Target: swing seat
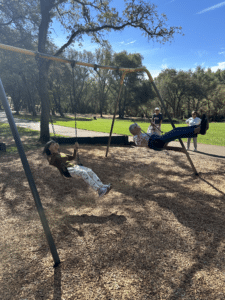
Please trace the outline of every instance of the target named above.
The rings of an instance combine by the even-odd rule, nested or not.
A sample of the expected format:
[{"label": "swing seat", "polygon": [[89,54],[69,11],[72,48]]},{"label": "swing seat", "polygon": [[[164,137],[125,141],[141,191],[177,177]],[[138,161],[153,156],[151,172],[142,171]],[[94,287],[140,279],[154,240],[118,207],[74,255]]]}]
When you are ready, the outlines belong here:
[{"label": "swing seat", "polygon": [[[73,137],[66,138],[60,137],[54,137],[53,140],[57,142],[59,145],[63,144],[67,144],[71,145],[78,141],[79,144],[98,145],[107,145],[108,143],[109,138],[108,136],[105,136],[101,137],[77,137],[79,138]],[[112,136],[111,139],[111,144],[114,145],[129,145],[128,136]]]},{"label": "swing seat", "polygon": [[5,152],[6,152],[6,147],[5,143],[0,143],[0,151]]}]

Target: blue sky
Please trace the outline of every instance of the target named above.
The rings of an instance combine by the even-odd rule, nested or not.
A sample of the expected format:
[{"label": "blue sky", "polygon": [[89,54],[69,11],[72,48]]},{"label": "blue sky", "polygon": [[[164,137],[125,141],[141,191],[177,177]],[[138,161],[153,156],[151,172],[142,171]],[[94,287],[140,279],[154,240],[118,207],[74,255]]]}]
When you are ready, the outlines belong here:
[{"label": "blue sky", "polygon": [[[121,32],[112,32],[107,35],[107,39],[109,40],[114,52],[120,52],[125,50],[129,53],[140,53],[143,57],[143,64],[151,73],[154,78],[164,69],[169,68],[173,68],[186,71],[190,69],[194,70],[199,65],[206,69],[210,68],[215,72],[218,68],[225,69],[225,36],[224,32],[225,18],[225,1],[205,0],[156,0],[151,2],[157,5],[158,13],[166,13],[169,26],[181,26],[184,36],[176,34],[171,43],[167,43],[163,45],[152,41],[148,42],[147,38],[142,36],[140,30],[128,28]],[[66,33],[59,30],[57,24],[54,24],[57,34],[51,35],[54,41],[59,47],[66,41]],[[88,51],[93,51],[100,46],[93,44],[88,37],[84,39],[83,48],[79,48],[75,43],[75,49],[81,51],[84,49]],[[120,10],[122,9],[123,1],[119,0],[112,0],[111,5]]]}]

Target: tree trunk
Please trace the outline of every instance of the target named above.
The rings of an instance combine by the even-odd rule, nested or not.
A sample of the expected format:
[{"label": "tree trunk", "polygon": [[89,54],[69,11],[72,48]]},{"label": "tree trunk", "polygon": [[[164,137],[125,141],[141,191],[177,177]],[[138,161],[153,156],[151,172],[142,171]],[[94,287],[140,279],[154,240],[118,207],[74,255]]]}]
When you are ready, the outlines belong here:
[{"label": "tree trunk", "polygon": [[61,117],[63,118],[64,116],[61,105],[61,98],[59,95],[58,98],[59,100],[57,104],[57,109]]},{"label": "tree trunk", "polygon": [[[50,140],[49,126],[50,108],[49,103],[48,86],[48,78],[49,62],[45,59],[38,58],[39,80],[39,94],[41,102],[41,113],[40,136],[40,140],[43,144]],[[39,27],[38,44],[38,51],[41,53],[46,53],[46,46],[47,36],[50,20],[50,12],[53,6],[54,2],[50,0],[40,0],[41,22]]]},{"label": "tree trunk", "polygon": [[15,115],[19,115],[19,112],[21,107],[20,94],[20,89],[19,92],[14,93],[13,91],[12,97],[13,107],[16,112]]},{"label": "tree trunk", "polygon": [[41,101],[41,114],[40,133],[40,140],[43,144],[49,141],[50,140],[49,125],[50,110],[49,103],[49,99],[47,83],[48,77],[48,69],[46,61],[45,62],[42,58],[39,64],[39,93]]},{"label": "tree trunk", "polygon": [[32,98],[32,96],[29,89],[27,81],[25,76],[21,71],[20,75],[24,84],[25,88],[27,92],[27,100],[29,112],[33,114],[32,115],[33,117],[37,116],[37,114],[35,108],[35,104]]},{"label": "tree trunk", "polygon": [[191,114],[190,105],[190,98],[188,98],[188,118]]}]

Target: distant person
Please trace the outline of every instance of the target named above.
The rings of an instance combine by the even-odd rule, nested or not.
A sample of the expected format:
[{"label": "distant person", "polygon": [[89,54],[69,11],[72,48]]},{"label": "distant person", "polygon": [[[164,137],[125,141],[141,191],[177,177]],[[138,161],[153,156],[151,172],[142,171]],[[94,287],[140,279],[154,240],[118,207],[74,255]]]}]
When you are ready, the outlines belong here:
[{"label": "distant person", "polygon": [[157,106],[155,109],[155,112],[152,117],[152,121],[155,126],[153,126],[153,130],[152,133],[154,133],[160,136],[161,136],[161,126],[163,118],[162,113],[160,113],[160,110]]},{"label": "distant person", "polygon": [[[192,117],[190,117],[190,118],[186,120],[186,122],[188,125],[189,126],[196,126],[201,124],[201,119],[197,117],[197,111],[192,111]],[[192,137],[193,138],[194,148],[194,152],[197,152],[197,133],[196,135]],[[192,138],[188,138],[187,143],[187,149],[188,151],[190,149],[190,145],[191,139]]]}]

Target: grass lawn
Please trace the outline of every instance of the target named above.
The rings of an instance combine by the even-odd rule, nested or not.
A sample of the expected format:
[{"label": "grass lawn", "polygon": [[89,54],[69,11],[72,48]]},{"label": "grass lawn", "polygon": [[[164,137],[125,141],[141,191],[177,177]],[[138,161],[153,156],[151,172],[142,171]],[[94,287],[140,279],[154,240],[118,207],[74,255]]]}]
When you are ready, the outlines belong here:
[{"label": "grass lawn", "polygon": [[[210,123],[210,128],[205,136],[199,134],[198,139],[198,143],[213,145],[225,146],[225,123]],[[87,130],[101,132],[109,133],[111,128],[112,120],[110,119],[100,119],[95,120],[90,118],[79,118],[77,121],[77,128]],[[113,133],[125,135],[130,135],[129,128],[130,124],[134,122],[138,122],[142,129],[146,132],[149,125],[150,124],[146,122],[142,122],[138,120],[122,120],[116,119],[114,125]],[[63,118],[59,117],[53,117],[53,121],[55,125],[75,128],[75,124],[74,119],[67,117]],[[40,121],[40,116],[34,118],[34,120],[31,116],[25,115],[21,115],[19,117],[23,119],[27,119],[35,121]],[[171,130],[172,126],[169,124],[162,124],[162,131],[165,133]],[[182,126],[186,126],[186,124],[176,124],[175,127]],[[183,139],[185,143],[187,139]],[[18,116],[15,116],[17,118]]]},{"label": "grass lawn", "polygon": [[[26,151],[39,148],[43,148],[43,146],[39,141],[40,134],[39,131],[33,130],[28,129],[20,127],[17,127],[20,137],[21,140],[23,144],[24,150]],[[0,121],[0,142],[4,142],[7,146],[7,150],[6,154],[10,154],[18,152],[15,141],[12,134],[10,127],[8,124],[2,123]],[[4,153],[3,152],[1,153],[0,151],[0,155]]]},{"label": "grass lawn", "polygon": [[[214,145],[225,146],[225,123],[210,123],[210,129],[208,130],[206,135],[198,135],[198,143]],[[112,120],[108,119],[96,119],[98,120],[77,121],[77,128],[82,129],[100,132],[104,132],[109,133],[111,128]],[[129,127],[134,121],[124,120],[120,120],[116,119],[114,125],[113,133],[121,134],[126,135],[130,135]],[[55,121],[54,124],[69,127],[74,127],[74,121]],[[162,124],[162,131],[165,133],[173,129],[172,128],[171,124]],[[149,123],[143,122],[138,121],[139,124],[144,131],[148,131],[147,130]],[[175,124],[176,127],[180,126],[185,127],[188,125],[184,124]],[[187,139],[182,139],[186,142]]]}]

